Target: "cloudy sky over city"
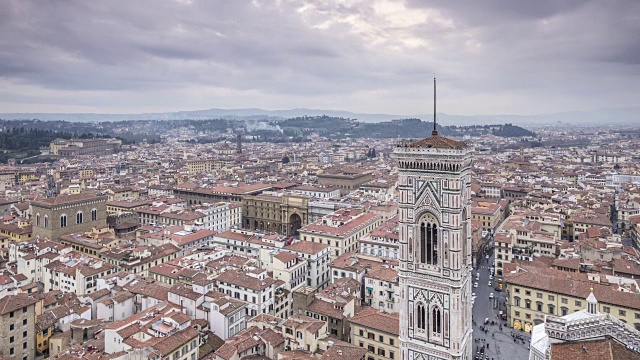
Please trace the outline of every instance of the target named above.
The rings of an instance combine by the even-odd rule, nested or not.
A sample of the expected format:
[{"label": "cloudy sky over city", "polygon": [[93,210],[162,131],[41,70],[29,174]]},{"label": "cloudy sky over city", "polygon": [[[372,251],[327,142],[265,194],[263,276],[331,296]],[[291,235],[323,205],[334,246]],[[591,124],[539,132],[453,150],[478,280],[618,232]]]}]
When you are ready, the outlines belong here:
[{"label": "cloudy sky over city", "polygon": [[439,111],[451,114],[527,114],[637,106],[640,88],[640,1],[501,0],[469,1],[314,0],[128,1],[48,1],[0,0],[0,112],[89,112],[122,113],[155,112],[217,108],[242,108],[287,109],[300,107],[374,113],[405,114],[430,113],[432,105],[432,76],[438,76]]}]

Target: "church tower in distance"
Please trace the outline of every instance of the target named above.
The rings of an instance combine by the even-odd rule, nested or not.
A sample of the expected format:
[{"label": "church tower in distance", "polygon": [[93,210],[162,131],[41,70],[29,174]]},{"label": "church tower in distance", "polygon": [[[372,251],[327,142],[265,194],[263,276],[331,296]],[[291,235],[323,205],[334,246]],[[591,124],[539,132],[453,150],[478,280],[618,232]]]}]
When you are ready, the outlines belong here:
[{"label": "church tower in distance", "polygon": [[401,297],[400,324],[400,351],[404,360],[472,359],[471,247],[470,194],[470,171],[473,160],[472,148],[465,143],[439,136],[436,128],[435,107],[435,82],[434,78],[434,128],[431,136],[417,141],[401,143],[394,149],[394,155],[398,162],[399,176],[398,186],[400,229],[400,264],[399,273]]}]

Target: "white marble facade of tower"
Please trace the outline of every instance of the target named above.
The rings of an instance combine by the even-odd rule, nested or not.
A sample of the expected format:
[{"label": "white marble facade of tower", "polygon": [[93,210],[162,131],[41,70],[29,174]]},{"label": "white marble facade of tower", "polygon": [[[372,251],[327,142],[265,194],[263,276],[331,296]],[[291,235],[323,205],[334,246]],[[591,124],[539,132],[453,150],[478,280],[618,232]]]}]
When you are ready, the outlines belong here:
[{"label": "white marble facade of tower", "polygon": [[431,136],[417,141],[399,144],[393,152],[398,162],[399,176],[398,186],[400,229],[400,263],[399,274],[401,294],[400,327],[400,351],[403,359],[416,360],[447,359],[472,359],[471,250],[470,198],[470,171],[473,159],[472,148],[465,143],[439,136],[435,128]]}]

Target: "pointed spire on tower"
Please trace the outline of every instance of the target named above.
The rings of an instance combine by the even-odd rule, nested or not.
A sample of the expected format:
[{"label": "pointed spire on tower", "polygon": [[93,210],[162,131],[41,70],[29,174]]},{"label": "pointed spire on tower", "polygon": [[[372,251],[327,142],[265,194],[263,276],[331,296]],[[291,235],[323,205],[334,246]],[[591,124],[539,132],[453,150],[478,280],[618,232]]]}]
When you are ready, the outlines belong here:
[{"label": "pointed spire on tower", "polygon": [[436,124],[436,79],[434,76],[434,99],[433,106],[434,104],[433,119],[433,127],[432,136],[437,136],[438,134]]}]

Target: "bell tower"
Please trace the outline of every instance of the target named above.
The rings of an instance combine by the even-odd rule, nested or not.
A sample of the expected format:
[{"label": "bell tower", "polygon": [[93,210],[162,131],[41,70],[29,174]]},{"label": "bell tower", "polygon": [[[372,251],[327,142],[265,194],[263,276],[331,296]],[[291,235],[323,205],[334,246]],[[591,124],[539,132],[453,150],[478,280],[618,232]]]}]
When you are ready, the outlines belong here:
[{"label": "bell tower", "polygon": [[413,360],[454,359],[472,360],[471,249],[470,194],[470,171],[473,159],[472,148],[468,144],[439,136],[436,125],[435,104],[435,82],[434,78],[434,128],[431,136],[417,141],[401,143],[394,150],[394,155],[398,162],[399,179],[398,184],[400,231],[400,261],[399,276],[401,293],[400,336],[402,359]]}]

